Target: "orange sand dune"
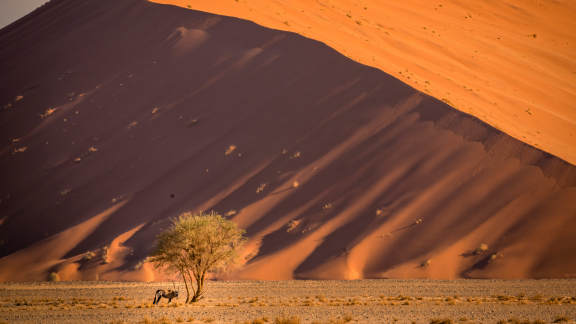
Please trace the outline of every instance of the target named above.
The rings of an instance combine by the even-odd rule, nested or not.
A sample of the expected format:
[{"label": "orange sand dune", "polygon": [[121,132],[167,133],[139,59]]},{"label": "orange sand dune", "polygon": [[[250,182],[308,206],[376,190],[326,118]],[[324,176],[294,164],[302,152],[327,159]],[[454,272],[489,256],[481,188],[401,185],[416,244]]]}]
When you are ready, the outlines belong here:
[{"label": "orange sand dune", "polygon": [[[576,167],[524,143],[372,67],[360,64],[319,42],[291,33],[268,29],[247,21],[138,0],[117,0],[113,4],[97,0],[55,0],[0,32],[0,194],[0,280],[39,280],[56,271],[63,279],[158,280],[165,278],[144,261],[153,246],[154,236],[169,224],[169,219],[186,210],[215,209],[247,229],[249,239],[240,266],[222,278],[288,279],[293,278],[508,278],[575,277],[576,223]],[[473,253],[482,244],[488,245],[485,251]]]},{"label": "orange sand dune", "polygon": [[325,43],[358,62],[381,69],[417,89],[444,101],[460,110],[473,115],[514,137],[576,165],[576,33],[576,2],[571,0],[549,1],[527,0],[488,1],[370,0],[355,1],[345,0],[301,0],[281,1],[259,0],[221,0],[201,1],[179,0],[151,0],[158,3],[172,4],[193,9],[250,20],[267,27],[294,32]]}]

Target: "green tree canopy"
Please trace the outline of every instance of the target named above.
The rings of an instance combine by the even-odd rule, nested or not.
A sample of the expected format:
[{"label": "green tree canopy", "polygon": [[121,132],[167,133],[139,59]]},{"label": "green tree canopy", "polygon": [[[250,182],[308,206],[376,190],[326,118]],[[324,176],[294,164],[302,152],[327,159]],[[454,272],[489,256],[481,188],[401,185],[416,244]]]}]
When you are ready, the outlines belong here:
[{"label": "green tree canopy", "polygon": [[[186,212],[173,220],[171,227],[157,236],[157,244],[150,260],[155,263],[158,268],[164,268],[180,274],[185,284],[187,295],[186,303],[196,302],[201,299],[205,290],[204,285],[205,276],[209,272],[220,270],[233,263],[236,258],[238,250],[244,241],[244,230],[238,228],[234,222],[225,219],[213,211],[209,213],[198,213]],[[192,297],[189,296],[192,290]]]}]

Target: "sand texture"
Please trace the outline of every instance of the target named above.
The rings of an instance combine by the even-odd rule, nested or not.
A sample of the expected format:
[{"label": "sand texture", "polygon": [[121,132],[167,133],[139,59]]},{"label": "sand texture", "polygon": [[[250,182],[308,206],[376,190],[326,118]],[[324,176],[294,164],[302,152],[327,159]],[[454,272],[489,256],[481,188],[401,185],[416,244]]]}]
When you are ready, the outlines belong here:
[{"label": "sand texture", "polygon": [[156,2],[175,5],[208,12],[247,19],[267,27],[295,32],[323,42],[356,61],[378,68],[412,86],[480,119],[522,141],[576,164],[576,2],[569,0],[550,1],[528,0],[485,1],[373,0],[352,1],[348,0],[299,0],[281,1],[259,0],[222,0],[200,1],[178,0],[152,0]]},{"label": "sand texture", "polygon": [[538,320],[548,323],[563,319],[560,323],[573,324],[576,318],[576,283],[572,280],[531,280],[515,281],[481,280],[431,281],[427,280],[361,280],[357,281],[253,281],[209,282],[206,298],[196,304],[184,305],[182,296],[168,305],[164,299],[156,306],[151,305],[155,290],[172,288],[172,283],[117,283],[111,282],[39,284],[0,284],[0,319],[13,323],[197,323],[275,323],[276,319],[296,318],[303,324],[376,323],[427,324],[434,319],[449,319],[458,324],[489,323],[511,320],[532,322]]},{"label": "sand texture", "polygon": [[151,250],[155,235],[169,224],[169,218],[187,210],[217,210],[247,230],[249,239],[239,267],[225,278],[261,279],[460,278],[509,278],[576,277],[576,167],[524,143],[372,67],[358,63],[319,42],[291,33],[269,29],[247,21],[138,0],[118,0],[112,4],[98,0],[57,0],[0,32],[0,140],[0,280],[45,280],[49,272],[57,272],[63,280],[162,280],[149,264],[142,262]]}]

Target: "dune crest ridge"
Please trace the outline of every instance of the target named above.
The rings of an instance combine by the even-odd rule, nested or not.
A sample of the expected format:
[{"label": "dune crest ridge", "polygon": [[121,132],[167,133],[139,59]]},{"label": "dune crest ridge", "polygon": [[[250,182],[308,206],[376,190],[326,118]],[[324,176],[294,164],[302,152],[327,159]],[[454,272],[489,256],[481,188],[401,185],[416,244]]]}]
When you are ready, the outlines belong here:
[{"label": "dune crest ridge", "polygon": [[460,110],[473,115],[493,126],[524,142],[576,164],[576,110],[572,107],[576,99],[576,35],[570,31],[576,30],[576,3],[570,0],[554,1],[538,1],[510,0],[494,2],[431,1],[423,0],[395,1],[368,0],[360,1],[336,0],[309,1],[305,0],[285,1],[252,0],[248,1],[217,0],[209,1],[166,0],[149,0],[155,2],[251,20],[266,27],[294,32],[325,43],[358,62],[378,68],[419,90],[439,99]]}]

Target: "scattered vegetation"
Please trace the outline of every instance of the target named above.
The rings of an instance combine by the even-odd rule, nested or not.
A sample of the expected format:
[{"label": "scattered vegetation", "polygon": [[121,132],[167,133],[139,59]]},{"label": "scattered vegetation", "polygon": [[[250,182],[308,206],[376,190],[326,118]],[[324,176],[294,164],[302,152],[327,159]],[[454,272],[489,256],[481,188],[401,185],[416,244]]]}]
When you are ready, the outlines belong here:
[{"label": "scattered vegetation", "polygon": [[149,261],[149,259],[148,257],[139,261],[133,266],[133,270],[139,270],[143,267],[145,263]]},{"label": "scattered vegetation", "polygon": [[301,220],[290,220],[287,225],[286,233],[287,232],[291,232],[298,227],[301,222]]},{"label": "scattered vegetation", "polygon": [[141,324],[170,324],[174,323],[169,319],[170,318],[164,317],[157,319],[153,319],[149,317],[145,317],[145,318],[136,323]]},{"label": "scattered vegetation", "polygon": [[102,249],[101,253],[102,261],[103,264],[107,264],[111,262],[109,254],[109,246],[104,246]]},{"label": "scattered vegetation", "polygon": [[488,245],[484,243],[482,243],[474,250],[474,254],[476,255],[480,255],[486,253],[488,250]]},{"label": "scattered vegetation", "polygon": [[48,276],[48,281],[53,282],[59,282],[61,280],[59,274],[55,272],[51,272]]},{"label": "scattered vegetation", "polygon": [[54,114],[57,110],[56,108],[47,108],[44,113],[41,113],[40,115],[41,119],[44,119]]},{"label": "scattered vegetation", "polygon": [[520,320],[516,318],[510,318],[512,319],[505,320],[501,320],[496,323],[499,324],[545,324],[545,321],[539,320],[529,321],[531,320]]},{"label": "scattered vegetation", "polygon": [[128,124],[127,128],[130,129],[134,128],[138,125],[138,121],[132,121]]},{"label": "scattered vegetation", "polygon": [[91,251],[87,252],[83,257],[82,260],[85,261],[89,261],[93,259],[96,255],[93,251]]},{"label": "scattered vegetation", "polygon": [[450,319],[432,319],[431,321],[430,319],[430,324],[453,324],[453,321]]},{"label": "scattered vegetation", "polygon": [[267,184],[265,183],[263,183],[259,185],[256,191],[257,195],[258,194],[264,191],[267,186]]},{"label": "scattered vegetation", "polygon": [[275,319],[274,323],[277,324],[300,324],[301,322],[300,318],[296,316],[291,316],[293,317],[279,317]]},{"label": "scattered vegetation", "polygon": [[237,148],[237,146],[235,145],[231,145],[226,149],[225,154],[225,156],[228,156],[232,154]]},{"label": "scattered vegetation", "polygon": [[13,153],[15,154],[17,153],[21,153],[26,152],[28,148],[25,146],[24,146],[14,149]]},{"label": "scattered vegetation", "polygon": [[292,154],[290,158],[293,159],[297,159],[301,157],[301,153],[302,152],[298,151],[296,152],[293,154]]}]

